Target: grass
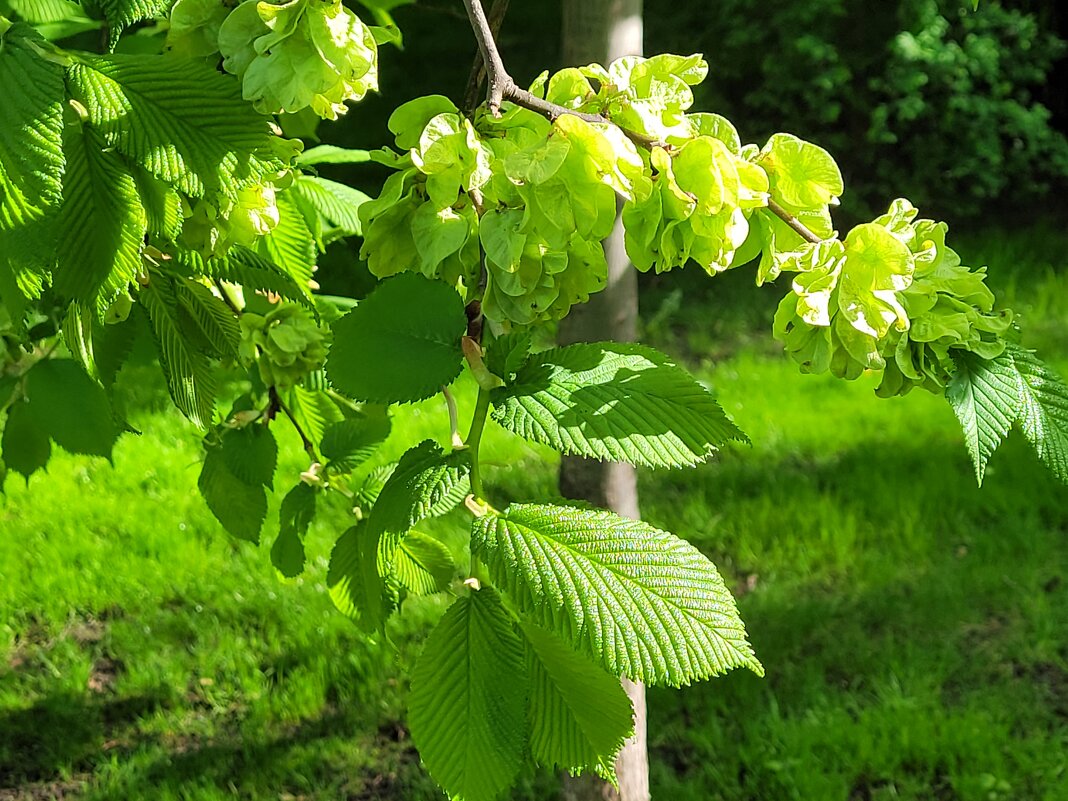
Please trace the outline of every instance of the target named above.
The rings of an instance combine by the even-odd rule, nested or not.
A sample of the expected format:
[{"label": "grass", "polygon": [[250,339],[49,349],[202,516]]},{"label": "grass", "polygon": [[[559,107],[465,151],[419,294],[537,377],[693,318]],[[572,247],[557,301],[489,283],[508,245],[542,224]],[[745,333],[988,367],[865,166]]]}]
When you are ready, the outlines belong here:
[{"label": "grass", "polygon": [[[758,293],[733,274],[701,286],[684,276],[686,303],[656,284],[646,294],[647,335],[659,345],[683,356],[754,440],[695,470],[643,474],[643,513],[651,522],[689,537],[716,561],[735,590],[768,678],[738,673],[679,691],[650,691],[654,795],[673,801],[863,800],[1060,801],[1068,797],[1068,491],[1054,482],[1015,437],[995,456],[984,489],[976,489],[953,415],[943,400],[919,393],[886,402],[874,398],[870,379],[853,384],[796,374],[767,337],[776,291]],[[292,583],[277,579],[266,549],[228,542],[195,493],[199,448],[194,430],[171,414],[144,370],[124,375],[140,436],[121,439],[113,463],[60,455],[28,486],[9,478],[0,521],[0,799],[374,799],[394,801],[438,798],[403,728],[405,672],[441,602],[426,600],[392,624],[384,642],[369,643],[332,608],[323,581],[330,544],[347,524],[341,509],[330,512],[311,531],[311,571]],[[995,286],[1024,315],[1028,339],[1068,375],[1068,273],[1058,264],[1068,239],[1056,230],[963,238],[962,252],[973,263],[990,262]],[[490,429],[488,480],[500,502],[553,492],[552,457]],[[434,400],[403,412],[383,457],[396,456],[413,439],[444,436],[444,409]],[[556,798],[555,777],[531,773],[513,797],[530,801]],[[298,441],[285,439],[277,487],[283,493],[303,467]],[[462,515],[444,521],[432,532],[459,547]],[[471,414],[469,386],[459,393],[463,416]]]}]

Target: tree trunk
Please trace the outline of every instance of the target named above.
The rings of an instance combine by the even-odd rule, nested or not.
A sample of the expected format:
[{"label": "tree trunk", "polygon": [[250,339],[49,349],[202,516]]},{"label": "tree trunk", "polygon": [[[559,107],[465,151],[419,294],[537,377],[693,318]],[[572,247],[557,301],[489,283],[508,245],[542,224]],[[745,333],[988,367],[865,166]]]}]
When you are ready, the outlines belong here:
[{"label": "tree trunk", "polygon": [[[563,55],[566,65],[582,65],[594,62],[605,64],[624,55],[641,55],[643,45],[642,0],[563,0]],[[602,340],[633,341],[637,332],[637,287],[636,272],[626,256],[622,223],[617,215],[615,229],[605,245],[608,268],[608,283],[605,290],[592,298],[589,304],[575,308],[561,326],[560,338],[563,343]],[[646,707],[644,686],[625,679],[623,683],[635,709],[635,734],[625,745],[616,763],[619,791],[597,778],[589,776],[565,780],[564,797],[567,801],[649,801],[648,759],[646,739]],[[639,518],[636,472],[633,467],[623,464],[606,464],[574,457],[565,457],[561,463],[560,488],[565,497],[582,499],[632,518]]]}]

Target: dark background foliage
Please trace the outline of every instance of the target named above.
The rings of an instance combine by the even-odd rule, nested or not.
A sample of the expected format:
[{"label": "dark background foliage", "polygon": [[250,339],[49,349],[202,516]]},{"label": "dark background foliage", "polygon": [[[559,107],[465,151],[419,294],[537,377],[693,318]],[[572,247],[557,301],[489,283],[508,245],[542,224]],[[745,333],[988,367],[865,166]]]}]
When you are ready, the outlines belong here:
[{"label": "dark background foliage", "polygon": [[[773,132],[787,130],[823,145],[839,160],[846,178],[845,223],[880,214],[892,198],[905,194],[930,215],[960,222],[996,210],[999,215],[1031,216],[1043,204],[1059,203],[1068,175],[1068,129],[1067,62],[1068,8],[1057,0],[983,1],[976,12],[960,0],[902,0],[874,3],[834,0],[646,0],[647,51],[651,52],[703,52],[711,65],[710,77],[697,91],[696,107],[723,113],[737,124],[745,141],[762,142]],[[407,50],[384,55],[382,97],[354,109],[341,125],[322,133],[328,139],[375,147],[389,140],[384,119],[398,101],[434,91],[461,98],[475,50],[458,2],[427,0],[396,11],[406,36]],[[559,10],[557,2],[513,2],[500,42],[511,71],[521,83],[559,62]]]}]

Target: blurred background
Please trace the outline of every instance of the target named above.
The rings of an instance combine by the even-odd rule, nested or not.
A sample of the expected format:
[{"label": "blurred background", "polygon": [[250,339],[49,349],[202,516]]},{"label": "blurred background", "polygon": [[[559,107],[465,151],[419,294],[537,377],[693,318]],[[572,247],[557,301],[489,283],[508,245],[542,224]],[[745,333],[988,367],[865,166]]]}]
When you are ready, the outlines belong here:
[{"label": "blurred background", "polygon": [[[742,268],[710,280],[701,270],[641,278],[642,338],[676,356],[710,386],[752,441],[695,470],[641,474],[642,511],[651,522],[687,537],[713,558],[734,590],[768,678],[734,674],[690,688],[649,692],[653,797],[668,801],[890,801],[1063,801],[1068,798],[1068,489],[1054,481],[1015,434],[994,457],[983,489],[977,489],[957,423],[945,400],[921,393],[880,401],[869,377],[853,383],[799,374],[770,336],[772,314],[786,287],[755,288],[751,271]],[[171,407],[147,348],[119,377],[135,436],[120,439],[113,462],[61,455],[28,484],[8,478],[0,514],[0,801],[70,799],[380,799],[438,799],[404,727],[405,671],[442,604],[434,599],[415,601],[382,642],[368,642],[331,604],[324,583],[330,544],[348,524],[342,515],[318,521],[309,539],[310,572],[294,582],[281,581],[270,566],[271,514],[260,547],[229,541],[196,494],[201,438]],[[987,265],[1000,303],[1017,311],[1026,343],[1068,376],[1068,59],[1068,7],[1060,0],[983,1],[975,13],[959,0],[764,0],[646,0],[647,52],[703,52],[712,66],[695,107],[726,114],[749,142],[784,129],[825,146],[839,160],[847,181],[839,229],[882,212],[893,197],[908,196],[926,215],[951,223],[950,243],[970,265]],[[325,142],[372,148],[389,142],[385,121],[396,104],[426,93],[462,96],[475,50],[459,1],[423,0],[394,10],[406,47],[382,50],[382,91],[318,134]],[[560,16],[556,2],[513,2],[500,40],[504,58],[520,84],[558,65]],[[503,501],[555,493],[555,457],[490,429],[487,476]],[[435,399],[400,410],[382,461],[398,456],[415,438],[448,436],[445,404]],[[330,250],[319,275],[325,291],[361,296],[371,286],[354,242]],[[513,798],[540,801],[559,798],[558,777],[530,772]],[[384,176],[371,164],[328,174],[374,193]],[[460,514],[436,521],[431,532],[459,550],[466,523]],[[296,437],[284,441],[279,476],[307,467]],[[473,393],[465,386],[459,398],[463,418],[471,413]]]}]

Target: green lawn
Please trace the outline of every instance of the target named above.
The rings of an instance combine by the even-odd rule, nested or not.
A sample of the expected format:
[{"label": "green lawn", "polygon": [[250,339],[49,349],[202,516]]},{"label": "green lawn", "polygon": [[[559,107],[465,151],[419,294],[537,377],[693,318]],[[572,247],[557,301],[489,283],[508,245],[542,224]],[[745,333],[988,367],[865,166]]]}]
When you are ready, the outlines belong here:
[{"label": "green lawn", "polygon": [[[976,488],[955,420],[944,400],[919,393],[886,402],[872,396],[873,382],[801,376],[778,353],[767,332],[774,303],[736,275],[672,296],[663,280],[648,293],[646,314],[651,341],[684,357],[754,441],[696,470],[643,475],[643,512],[650,521],[690,538],[716,561],[734,588],[768,678],[739,673],[679,691],[650,692],[654,795],[665,801],[862,801],[866,800],[1057,801],[1068,798],[1068,490],[1054,482],[1015,436],[994,458],[983,490]],[[132,370],[123,378],[133,397],[132,423],[144,433],[121,439],[113,463],[59,455],[27,487],[11,476],[0,514],[0,799],[402,799],[438,799],[403,728],[404,667],[417,654],[420,635],[443,606],[431,598],[391,625],[387,641],[369,644],[332,606],[323,584],[330,543],[347,524],[340,510],[312,530],[309,573],[295,582],[282,582],[269,565],[268,548],[229,542],[196,495],[199,446],[195,430],[169,413],[145,371]],[[1042,229],[1007,239],[987,233],[964,241],[969,262],[991,262],[995,285],[1022,314],[1028,341],[1068,375],[1068,270],[1056,270],[1068,249],[1065,235]],[[502,502],[552,492],[553,466],[544,453],[491,430],[487,476]],[[419,436],[447,437],[444,405],[430,400],[399,415],[385,458]],[[305,466],[298,441],[285,441],[277,486],[284,490]],[[514,798],[545,801],[556,796],[553,776],[529,775]],[[438,523],[433,533],[458,546],[462,514]],[[470,415],[471,392],[461,392],[461,415]]]}]

